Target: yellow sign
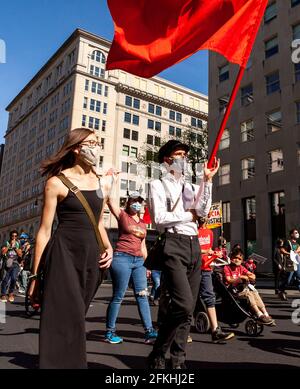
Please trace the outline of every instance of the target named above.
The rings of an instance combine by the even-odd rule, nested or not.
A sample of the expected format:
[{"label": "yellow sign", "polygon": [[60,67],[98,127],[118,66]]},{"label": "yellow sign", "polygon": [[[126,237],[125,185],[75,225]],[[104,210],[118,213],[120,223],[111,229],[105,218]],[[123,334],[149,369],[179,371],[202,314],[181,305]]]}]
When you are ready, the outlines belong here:
[{"label": "yellow sign", "polygon": [[213,203],[210,209],[207,220],[206,225],[207,228],[212,229],[222,227],[222,203],[220,202],[216,203]]}]

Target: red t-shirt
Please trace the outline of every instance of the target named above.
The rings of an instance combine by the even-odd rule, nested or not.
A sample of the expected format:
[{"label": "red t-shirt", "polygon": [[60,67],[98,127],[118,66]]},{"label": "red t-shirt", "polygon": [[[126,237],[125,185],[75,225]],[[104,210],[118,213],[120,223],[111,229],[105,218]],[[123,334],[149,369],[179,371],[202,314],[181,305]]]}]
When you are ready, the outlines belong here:
[{"label": "red t-shirt", "polygon": [[[240,276],[245,275],[251,274],[244,266],[240,265],[241,266],[231,267],[231,265],[226,265],[224,268],[224,273],[225,277],[233,277],[234,279],[238,279]],[[241,282],[239,281],[236,282],[230,285],[236,286]],[[229,285],[229,283],[225,280],[226,285]]]},{"label": "red t-shirt", "polygon": [[[211,249],[213,244],[213,237],[214,239],[213,233],[211,229],[204,228],[200,228],[198,232],[198,237],[201,250],[205,251]],[[210,266],[211,262],[212,263],[215,258],[214,256],[209,256],[206,254],[202,254],[202,260],[201,269],[206,271],[210,271],[212,270]]]},{"label": "red t-shirt", "polygon": [[141,244],[142,240],[146,237],[146,225],[141,219],[137,222],[126,212],[122,209],[118,222],[119,234],[119,238],[116,247],[115,252],[124,252],[131,255],[136,256],[142,256],[141,248]]}]

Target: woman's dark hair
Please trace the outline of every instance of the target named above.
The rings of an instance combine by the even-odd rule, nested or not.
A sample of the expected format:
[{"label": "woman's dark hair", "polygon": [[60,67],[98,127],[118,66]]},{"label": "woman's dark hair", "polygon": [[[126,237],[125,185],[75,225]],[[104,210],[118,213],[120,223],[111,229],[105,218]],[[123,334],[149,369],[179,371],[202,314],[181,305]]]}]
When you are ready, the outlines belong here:
[{"label": "woman's dark hair", "polygon": [[78,128],[69,132],[69,133],[64,143],[59,151],[53,156],[46,160],[42,162],[40,170],[42,176],[46,176],[50,177],[58,175],[63,170],[74,166],[75,160],[75,155],[73,151],[78,145],[86,139],[89,135],[94,134],[94,131],[84,128]]},{"label": "woman's dark hair", "polygon": [[239,248],[238,247],[234,247],[231,252],[230,255],[231,258],[233,258],[237,256],[237,255],[241,255],[244,256],[244,255],[243,251]]},{"label": "woman's dark hair", "polygon": [[279,238],[278,240],[277,238],[276,244],[276,248],[278,248],[282,246],[283,246],[284,240]]},{"label": "woman's dark hair", "polygon": [[9,234],[10,236],[11,239],[13,234],[17,234],[18,236],[18,231],[17,230],[13,230],[9,232],[11,233]]},{"label": "woman's dark hair", "polygon": [[295,228],[293,229],[291,229],[289,233],[289,236],[292,236],[295,231],[299,231]]}]

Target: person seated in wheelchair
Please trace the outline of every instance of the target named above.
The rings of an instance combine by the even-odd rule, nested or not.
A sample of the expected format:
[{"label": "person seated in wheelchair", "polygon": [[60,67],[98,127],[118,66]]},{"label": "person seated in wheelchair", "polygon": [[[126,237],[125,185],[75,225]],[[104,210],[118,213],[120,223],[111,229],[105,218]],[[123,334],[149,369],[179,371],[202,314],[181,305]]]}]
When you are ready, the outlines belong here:
[{"label": "person seated in wheelchair", "polygon": [[257,318],[257,322],[260,324],[274,326],[276,322],[272,318],[267,311],[265,306],[258,292],[255,288],[253,284],[255,282],[256,276],[248,270],[242,265],[244,258],[243,252],[240,248],[236,248],[231,251],[230,260],[231,260],[230,264],[224,267],[224,280],[226,285],[233,294],[240,300],[247,300],[250,306],[251,311],[255,314]]}]

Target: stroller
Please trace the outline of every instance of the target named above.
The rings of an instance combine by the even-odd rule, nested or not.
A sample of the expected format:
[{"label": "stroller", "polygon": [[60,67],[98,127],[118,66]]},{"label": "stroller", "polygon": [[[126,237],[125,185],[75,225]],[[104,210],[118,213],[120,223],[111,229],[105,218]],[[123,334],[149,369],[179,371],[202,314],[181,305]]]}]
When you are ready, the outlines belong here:
[{"label": "stroller", "polygon": [[[227,288],[223,282],[223,275],[218,272],[213,272],[213,283],[216,296],[216,304],[215,306],[218,320],[228,325],[233,328],[238,328],[239,325],[247,319],[245,323],[245,330],[247,335],[250,336],[255,337],[263,333],[264,326],[258,323],[256,317],[249,309],[249,304],[247,300],[237,300],[233,293]],[[194,313],[194,324],[197,332],[202,333],[206,333],[210,329],[210,325],[205,304],[199,295]]]}]

